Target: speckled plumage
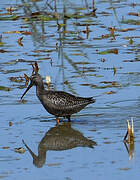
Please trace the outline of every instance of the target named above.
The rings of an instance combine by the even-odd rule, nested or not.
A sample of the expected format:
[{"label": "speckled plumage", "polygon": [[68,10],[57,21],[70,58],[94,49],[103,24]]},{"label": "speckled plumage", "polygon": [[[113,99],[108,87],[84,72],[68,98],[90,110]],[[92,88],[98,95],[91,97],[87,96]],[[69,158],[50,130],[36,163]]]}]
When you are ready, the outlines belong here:
[{"label": "speckled plumage", "polygon": [[23,97],[30,88],[31,87],[34,85],[36,86],[36,92],[37,96],[44,107],[49,113],[54,115],[57,117],[66,117],[69,121],[71,115],[80,111],[86,106],[89,104],[96,102],[94,101],[96,100],[91,97],[87,98],[79,97],[77,97],[69,93],[62,91],[57,91],[45,90],[42,78],[39,74],[33,74],[30,78],[31,83],[21,98],[23,98]]}]

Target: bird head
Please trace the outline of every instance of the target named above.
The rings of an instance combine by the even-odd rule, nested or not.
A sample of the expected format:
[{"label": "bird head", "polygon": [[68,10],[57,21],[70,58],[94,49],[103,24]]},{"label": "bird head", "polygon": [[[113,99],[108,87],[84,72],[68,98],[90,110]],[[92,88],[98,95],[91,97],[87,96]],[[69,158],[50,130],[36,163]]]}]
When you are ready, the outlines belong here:
[{"label": "bird head", "polygon": [[25,91],[22,96],[21,98],[22,100],[24,96],[33,85],[36,85],[37,86],[43,83],[41,75],[38,73],[39,70],[37,62],[36,61],[34,65],[32,65],[33,69],[32,75],[29,77],[25,74],[24,76],[26,80],[27,83],[27,85],[30,79],[30,83]]}]

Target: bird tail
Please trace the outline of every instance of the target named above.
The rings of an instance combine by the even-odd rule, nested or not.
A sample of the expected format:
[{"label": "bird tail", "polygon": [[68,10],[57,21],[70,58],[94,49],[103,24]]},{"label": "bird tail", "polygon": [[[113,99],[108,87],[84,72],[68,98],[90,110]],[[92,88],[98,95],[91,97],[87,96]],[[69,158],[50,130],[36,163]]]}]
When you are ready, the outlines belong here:
[{"label": "bird tail", "polygon": [[95,101],[97,100],[92,97],[88,98],[90,101],[92,103],[97,102]]}]

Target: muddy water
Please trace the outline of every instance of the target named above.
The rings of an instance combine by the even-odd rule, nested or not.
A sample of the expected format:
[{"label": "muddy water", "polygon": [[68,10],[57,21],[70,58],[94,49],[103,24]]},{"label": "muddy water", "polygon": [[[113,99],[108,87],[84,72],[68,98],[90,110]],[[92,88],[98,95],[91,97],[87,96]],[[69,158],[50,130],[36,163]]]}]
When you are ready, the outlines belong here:
[{"label": "muddy water", "polygon": [[[2,36],[0,39],[0,129],[1,134],[0,143],[0,178],[9,179],[38,179],[42,180],[47,179],[52,180],[65,179],[69,180],[74,179],[114,179],[119,180],[133,177],[134,179],[138,179],[140,174],[139,170],[140,166],[139,162],[140,154],[140,143],[139,139],[140,135],[139,129],[140,125],[140,74],[139,69],[140,53],[140,23],[139,14],[140,4],[138,0],[112,1],[60,1],[56,2],[52,1],[29,1],[17,0],[7,1],[1,0],[0,5],[0,33]],[[32,88],[25,97],[23,103],[19,100],[25,89],[25,84],[24,73],[30,76],[32,72],[32,68],[31,64],[36,60],[39,65],[39,70],[45,82],[46,76],[49,76],[51,80],[50,88],[58,90],[63,90],[79,96],[94,96],[96,99],[96,103],[90,105],[82,111],[72,116],[72,122],[68,123],[65,119],[58,126],[54,117],[46,112],[35,95],[35,88]],[[134,118],[135,140],[134,146],[128,147],[124,145],[123,140],[127,127],[126,120],[132,117]],[[26,150],[23,154],[15,152],[15,148],[19,148],[22,147]],[[97,8],[96,12],[93,8]]]}]

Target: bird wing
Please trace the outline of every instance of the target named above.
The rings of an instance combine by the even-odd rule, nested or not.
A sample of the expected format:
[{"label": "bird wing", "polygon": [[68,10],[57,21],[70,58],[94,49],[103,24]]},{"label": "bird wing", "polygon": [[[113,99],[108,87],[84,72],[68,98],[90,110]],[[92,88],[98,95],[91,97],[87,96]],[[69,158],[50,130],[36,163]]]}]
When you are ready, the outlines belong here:
[{"label": "bird wing", "polygon": [[61,91],[49,91],[48,95],[47,93],[47,97],[51,102],[51,103],[56,105],[59,106],[73,106],[77,105],[86,104],[90,103],[90,102],[89,98],[87,98],[77,97],[68,93]]}]

